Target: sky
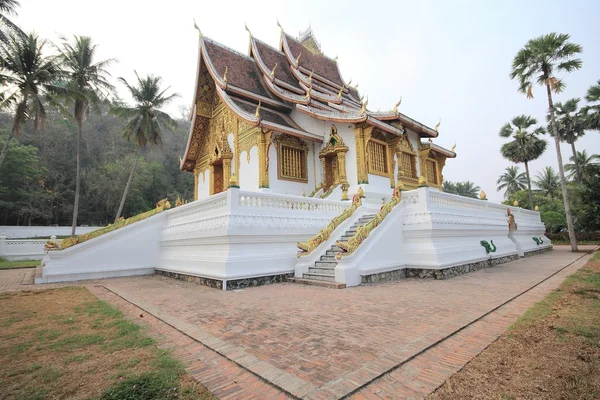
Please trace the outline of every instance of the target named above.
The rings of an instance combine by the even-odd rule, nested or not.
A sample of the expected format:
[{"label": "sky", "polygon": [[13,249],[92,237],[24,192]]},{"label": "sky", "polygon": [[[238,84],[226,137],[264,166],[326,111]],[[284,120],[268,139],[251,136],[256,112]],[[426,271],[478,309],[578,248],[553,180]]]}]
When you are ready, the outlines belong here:
[{"label": "sky", "polygon": [[[248,53],[248,35],[244,27],[246,23],[254,36],[278,48],[279,40],[278,19],[288,34],[296,35],[310,25],[325,54],[338,60],[344,80],[359,84],[359,91],[369,97],[369,110],[390,110],[402,95],[401,112],[429,126],[434,126],[441,118],[440,135],[434,142],[448,148],[456,143],[457,158],[446,162],[443,179],[454,181],[472,181],[486,192],[490,200],[500,202],[504,195],[496,191],[496,180],[511,163],[501,157],[499,150],[504,141],[497,133],[503,125],[519,114],[531,115],[544,125],[548,102],[542,87],[534,87],[534,100],[517,92],[517,83],[508,78],[513,58],[529,39],[552,32],[569,33],[572,41],[583,46],[583,69],[559,77],[566,83],[566,90],[555,97],[556,102],[584,96],[588,88],[600,79],[600,26],[597,22],[600,6],[599,1],[475,1],[258,1],[118,0],[105,0],[93,3],[89,0],[21,0],[21,6],[13,20],[26,31],[34,31],[50,41],[57,42],[61,36],[88,35],[98,46],[98,59],[116,58],[118,62],[109,67],[113,78],[122,77],[131,82],[135,73],[157,75],[180,96],[169,108],[178,117],[182,106],[189,107],[192,102],[198,51],[198,35],[193,26],[194,19],[205,35],[243,53]],[[549,147],[540,158],[530,163],[532,178],[547,165],[557,170],[558,163],[553,139],[546,135]],[[600,155],[600,133],[591,131],[576,143],[577,149]],[[569,144],[560,146],[565,164],[572,153]],[[121,85],[120,94],[127,98]]]}]

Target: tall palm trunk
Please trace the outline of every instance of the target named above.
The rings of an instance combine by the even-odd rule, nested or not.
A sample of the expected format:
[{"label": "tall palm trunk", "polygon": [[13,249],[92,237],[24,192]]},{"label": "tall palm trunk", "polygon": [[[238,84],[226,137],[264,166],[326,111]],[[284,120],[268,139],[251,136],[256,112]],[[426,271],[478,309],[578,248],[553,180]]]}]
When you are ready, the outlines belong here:
[{"label": "tall palm trunk", "polygon": [[575,146],[574,141],[570,143],[571,145],[573,156],[576,171],[577,183],[580,184],[582,183],[582,177],[576,150]]},{"label": "tall palm trunk", "polygon": [[534,208],[532,193],[530,176],[529,171],[528,164],[527,160],[524,164],[525,164],[526,173],[527,177],[528,190],[529,200],[530,205],[529,208],[532,209]]},{"label": "tall palm trunk", "polygon": [[0,154],[0,166],[1,166],[6,156],[9,146],[9,144],[13,137],[13,135],[14,134],[10,133],[8,138]]},{"label": "tall palm trunk", "polygon": [[73,214],[72,229],[71,236],[75,236],[76,232],[77,221],[78,215],[78,209],[80,193],[80,149],[82,133],[82,121],[78,121],[78,132],[76,154],[76,189],[75,194]]},{"label": "tall palm trunk", "polygon": [[120,217],[122,212],[127,195],[137,166],[138,160],[142,150],[141,146],[137,151],[134,163],[127,182],[117,213],[115,218],[114,223],[116,223]]},{"label": "tall palm trunk", "polygon": [[573,221],[567,189],[561,152],[560,147],[560,142],[555,117],[552,97],[549,80],[546,80],[546,85],[551,122],[557,155],[558,164],[561,188],[562,192],[564,205],[571,248],[574,253],[578,250]]}]

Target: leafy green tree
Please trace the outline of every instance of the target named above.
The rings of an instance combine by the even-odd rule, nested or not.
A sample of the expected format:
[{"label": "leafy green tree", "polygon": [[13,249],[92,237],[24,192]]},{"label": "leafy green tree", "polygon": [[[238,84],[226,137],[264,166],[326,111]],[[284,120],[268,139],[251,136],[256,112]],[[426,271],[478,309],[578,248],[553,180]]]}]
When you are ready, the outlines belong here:
[{"label": "leafy green tree", "polygon": [[[580,100],[579,98],[572,98],[563,103],[559,102],[555,103],[556,120],[560,139],[562,141],[570,144],[574,158],[576,155],[575,142],[585,134],[586,118],[583,112],[578,112],[578,104]],[[577,159],[575,159],[575,165],[576,179],[579,184],[581,184],[581,174]],[[546,117],[550,120],[550,114]]]},{"label": "leafy green tree", "polygon": [[588,179],[593,173],[590,167],[599,164],[598,161],[600,161],[600,156],[595,154],[588,156],[586,149],[580,152],[576,152],[576,157],[572,156],[568,159],[572,162],[565,165],[565,170],[569,173],[569,177],[572,178],[576,173],[578,167],[582,179]]},{"label": "leafy green tree", "polygon": [[527,187],[527,177],[525,173],[519,173],[519,169],[518,166],[510,166],[506,168],[504,173],[498,178],[497,183],[497,191],[501,191],[504,190],[504,197],[507,198],[513,194],[520,190],[525,190]]},{"label": "leafy green tree", "polygon": [[586,127],[587,129],[600,130],[600,80],[598,80],[596,85],[593,85],[589,88],[585,97],[588,104],[587,106],[582,108],[582,111],[585,117]]},{"label": "leafy green tree", "polygon": [[512,119],[511,123],[507,123],[500,129],[500,136],[504,138],[513,138],[510,142],[504,144],[501,148],[501,153],[503,157],[514,163],[525,163],[526,179],[529,192],[529,205],[533,204],[531,189],[531,181],[528,163],[540,157],[546,149],[547,143],[545,140],[539,138],[539,135],[544,134],[544,129],[540,127],[530,130],[527,130],[537,123],[537,119],[525,115],[521,115]]},{"label": "leafy green tree", "polygon": [[551,166],[543,168],[542,172],[536,175],[536,179],[534,183],[543,194],[553,199],[559,194],[560,188],[560,181],[558,176]]},{"label": "leafy green tree", "polygon": [[0,0],[0,41],[5,42],[9,42],[10,36],[24,36],[23,31],[14,23],[8,17],[17,14],[16,9],[20,5],[19,1],[15,0]]},{"label": "leafy green tree", "polygon": [[556,233],[560,232],[566,228],[566,221],[565,217],[562,213],[554,211],[549,211],[545,212],[541,212],[541,219],[544,224],[546,228],[546,232],[552,233]]},{"label": "leafy green tree", "polygon": [[43,96],[53,85],[59,73],[55,58],[44,56],[43,51],[47,41],[39,39],[37,35],[32,33],[23,38],[14,36],[6,43],[0,43],[0,60],[2,60],[0,71],[0,81],[8,93],[3,99],[2,105],[9,105],[14,108],[14,114],[11,130],[0,155],[0,168],[4,160],[10,141],[16,136],[20,135],[21,129],[27,120],[33,118],[35,131],[39,127],[44,131],[46,113],[43,102]]},{"label": "leafy green tree", "polygon": [[462,182],[458,182],[444,181],[442,188],[444,192],[450,193],[466,197],[478,198],[481,188],[477,186],[472,182],[468,181]]},{"label": "leafy green tree", "polygon": [[600,165],[596,164],[590,166],[590,172],[588,176],[584,177],[583,184],[579,186],[581,190],[578,194],[581,201],[580,224],[580,228],[585,231],[595,231],[600,230]]},{"label": "leafy green tree", "polygon": [[123,78],[118,78],[127,88],[136,104],[134,107],[116,106],[113,111],[119,117],[128,121],[123,130],[123,136],[128,140],[134,140],[138,148],[136,156],[115,218],[115,223],[120,218],[141,152],[148,146],[163,144],[162,134],[164,129],[172,131],[177,127],[177,123],[166,112],[159,110],[179,95],[176,94],[166,95],[168,88],[161,90],[161,78],[149,75],[142,79],[136,72],[137,86],[132,86]]},{"label": "leafy green tree", "polygon": [[581,59],[575,57],[583,51],[580,45],[569,42],[570,35],[551,33],[530,40],[516,55],[512,64],[511,79],[517,79],[519,83],[519,92],[526,94],[528,98],[532,98],[533,80],[546,88],[552,133],[555,141],[563,199],[572,251],[577,251],[577,245],[568,194],[560,146],[560,139],[558,125],[556,121],[552,92],[558,93],[564,89],[565,84],[555,76],[555,72],[571,72],[581,68],[582,64]]},{"label": "leafy green tree", "polygon": [[[78,216],[80,193],[81,149],[82,129],[83,121],[89,113],[89,105],[96,106],[103,97],[114,89],[107,79],[109,74],[106,69],[115,59],[110,59],[96,62],[95,57],[98,45],[94,45],[90,37],[82,36],[75,36],[73,44],[69,43],[66,38],[62,38],[62,43],[59,49],[59,55],[64,71],[65,80],[60,86],[57,99],[64,100],[64,108],[72,119],[76,121],[78,128],[77,137],[76,166],[76,185],[73,210],[72,227],[71,235],[75,236]],[[66,110],[72,107],[72,113]]]}]

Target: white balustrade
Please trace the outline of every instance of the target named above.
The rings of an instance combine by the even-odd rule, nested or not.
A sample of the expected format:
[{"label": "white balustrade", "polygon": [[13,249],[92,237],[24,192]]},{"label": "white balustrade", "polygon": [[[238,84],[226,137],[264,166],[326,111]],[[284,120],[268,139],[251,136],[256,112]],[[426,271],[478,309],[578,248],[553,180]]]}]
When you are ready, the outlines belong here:
[{"label": "white balustrade", "polygon": [[[10,260],[42,259],[45,253],[45,245],[48,239],[7,239],[5,235],[0,235],[0,257]],[[53,241],[59,242],[62,240],[56,240],[56,236],[52,236]]]}]

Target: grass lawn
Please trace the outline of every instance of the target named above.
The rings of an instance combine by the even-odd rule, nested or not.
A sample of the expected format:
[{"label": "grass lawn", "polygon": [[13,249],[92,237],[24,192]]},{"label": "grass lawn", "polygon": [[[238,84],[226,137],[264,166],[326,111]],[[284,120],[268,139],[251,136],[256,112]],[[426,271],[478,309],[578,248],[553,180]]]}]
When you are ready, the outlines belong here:
[{"label": "grass lawn", "polygon": [[522,316],[495,342],[449,379],[427,399],[600,399],[600,251],[580,270],[567,278],[560,288],[550,293]]},{"label": "grass lawn", "polygon": [[0,270],[3,269],[21,268],[36,267],[40,265],[41,261],[42,260],[31,260],[13,261],[9,261],[5,260],[2,258],[0,258]]},{"label": "grass lawn", "polygon": [[105,400],[138,399],[155,400],[162,399],[214,399],[211,394],[186,373],[181,363],[171,357],[168,352],[157,348],[154,341],[146,335],[141,327],[124,318],[121,312],[107,303],[99,300],[84,288],[69,287],[60,289],[0,294],[0,398],[18,400],[67,399],[86,399]]}]

